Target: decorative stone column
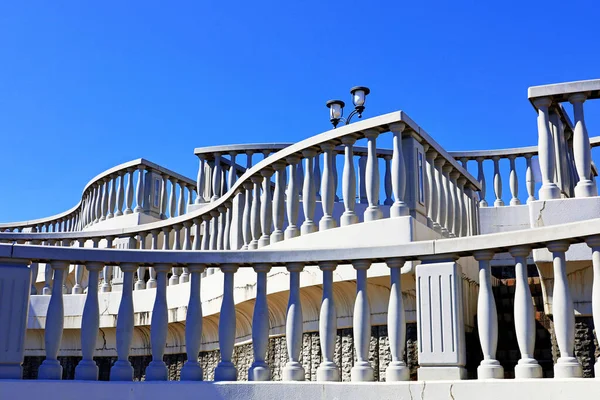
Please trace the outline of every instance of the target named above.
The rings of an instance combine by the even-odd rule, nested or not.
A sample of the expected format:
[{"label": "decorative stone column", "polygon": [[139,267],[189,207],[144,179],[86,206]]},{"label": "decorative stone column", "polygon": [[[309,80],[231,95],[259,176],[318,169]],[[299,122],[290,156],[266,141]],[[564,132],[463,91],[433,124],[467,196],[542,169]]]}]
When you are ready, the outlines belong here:
[{"label": "decorative stone column", "polygon": [[117,352],[118,358],[110,369],[110,381],[132,381],[134,371],[129,359],[128,360],[133,336],[134,325],[133,290],[133,273],[137,268],[137,264],[124,263],[120,265],[124,275],[121,299],[118,311],[116,331]]},{"label": "decorative stone column", "polygon": [[156,294],[152,314],[150,331],[150,337],[152,356],[152,360],[146,368],[146,380],[151,381],[164,381],[168,380],[168,372],[167,367],[163,359],[167,339],[168,325],[168,310],[166,293],[167,285],[167,274],[171,266],[170,264],[154,264],[157,275],[157,281]]},{"label": "decorative stone column", "polygon": [[232,361],[233,350],[235,341],[236,331],[236,324],[235,305],[233,296],[234,288],[234,275],[238,268],[238,264],[222,264],[221,268],[224,278],[224,282],[222,302],[219,320],[218,331],[221,359],[215,369],[214,376],[214,381],[233,381],[237,380],[237,370]]},{"label": "decorative stone column", "polygon": [[358,223],[359,219],[355,212],[356,196],[356,177],[354,165],[354,159],[353,146],[356,141],[354,136],[349,135],[342,138],[342,142],[345,146],[344,159],[344,163],[342,179],[342,193],[345,210],[340,219],[340,226],[346,226]]},{"label": "decorative stone column", "polygon": [[289,263],[287,266],[290,278],[290,285],[289,298],[286,317],[286,341],[289,360],[284,367],[282,372],[284,381],[304,381],[306,372],[299,361],[299,357],[302,349],[303,323],[302,312],[302,307],[300,299],[300,274],[305,266],[301,263]]},{"label": "decorative stone column", "polygon": [[555,176],[555,165],[554,144],[552,135],[549,124],[549,112],[548,108],[551,104],[551,99],[547,97],[535,99],[534,104],[538,111],[538,155],[542,179],[542,186],[539,191],[539,199],[542,200],[556,199],[560,198],[560,190],[553,180]]},{"label": "decorative stone column", "polygon": [[390,128],[393,134],[393,149],[391,175],[391,180],[394,197],[394,202],[390,209],[390,216],[395,217],[404,216],[409,214],[409,209],[404,201],[406,182],[406,172],[404,160],[404,156],[402,150],[402,133],[405,128],[405,123],[398,123],[392,125]]},{"label": "decorative stone column", "polygon": [[405,261],[399,258],[385,260],[390,270],[390,297],[388,307],[387,319],[390,350],[392,360],[386,369],[386,382],[401,381],[408,381],[410,378],[410,371],[404,361],[404,357],[406,334],[406,320],[401,289],[401,269]]},{"label": "decorative stone column", "polygon": [[366,167],[366,188],[368,203],[369,205],[365,211],[364,216],[364,221],[366,222],[381,219],[383,215],[379,205],[379,179],[380,181],[376,144],[376,140],[380,133],[374,130],[371,130],[365,133],[365,136],[368,140],[368,153]]},{"label": "decorative stone column", "polygon": [[185,338],[186,344],[187,360],[184,364],[181,370],[180,377],[181,381],[199,381],[203,380],[203,371],[198,360],[198,356],[201,344],[202,330],[202,323],[201,288],[201,277],[206,267],[201,264],[189,264],[188,267],[191,275],[190,288],[190,296],[186,316]]},{"label": "decorative stone column", "polygon": [[361,382],[374,381],[374,371],[369,362],[369,346],[371,335],[371,312],[367,292],[367,271],[371,264],[370,261],[360,261],[354,261],[353,264],[357,274],[357,294],[354,307],[353,318],[353,327],[354,345],[356,353],[356,360],[351,370],[351,380]]},{"label": "decorative stone column", "polygon": [[321,305],[319,320],[319,337],[321,346],[322,360],[323,360],[317,369],[317,381],[340,381],[340,372],[338,367],[334,360],[335,340],[337,329],[337,317],[333,293],[333,272],[336,268],[337,264],[334,262],[327,262],[318,264],[323,273],[323,295]]},{"label": "decorative stone column", "polygon": [[579,180],[575,188],[575,197],[592,197],[598,194],[595,182],[591,178],[591,149],[587,130],[584,118],[584,113],[583,104],[587,97],[585,93],[578,93],[570,96],[569,101],[573,106],[575,125],[573,132],[573,152],[575,164]]},{"label": "decorative stone column", "polygon": [[269,314],[267,298],[267,273],[271,270],[271,265],[267,264],[255,264],[254,269],[257,274],[257,292],[255,300],[253,317],[252,322],[252,341],[254,356],[254,360],[248,371],[248,381],[269,381],[271,377],[270,369],[265,360],[269,339]]}]

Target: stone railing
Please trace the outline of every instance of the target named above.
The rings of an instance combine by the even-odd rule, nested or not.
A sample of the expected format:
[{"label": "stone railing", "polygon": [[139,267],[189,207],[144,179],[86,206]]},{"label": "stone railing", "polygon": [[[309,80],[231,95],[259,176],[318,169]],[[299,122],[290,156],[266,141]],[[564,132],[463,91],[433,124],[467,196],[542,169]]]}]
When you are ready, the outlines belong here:
[{"label": "stone railing", "polygon": [[[538,114],[538,141],[539,161],[542,181],[542,185],[539,191],[539,200],[557,199],[568,189],[568,195],[579,198],[597,196],[597,189],[592,172],[592,162],[590,141],[585,122],[583,104],[588,99],[600,99],[600,79],[595,80],[582,81],[530,87],[528,91],[528,97]],[[574,123],[571,137],[565,136],[565,122],[556,116],[562,112],[562,103],[568,101],[573,106]],[[566,165],[574,166],[569,169]]]},{"label": "stone railing", "polygon": [[[0,224],[0,232],[46,232],[77,232],[104,221],[110,220],[116,217],[136,213],[144,213],[162,219],[185,214],[187,206],[193,202],[195,187],[195,182],[179,174],[144,159],[137,159],[114,167],[94,177],[84,188],[81,201],[74,207],[66,212],[45,218],[29,221]],[[135,208],[134,205],[134,189],[135,191]]]},{"label": "stone railing", "polygon": [[[188,358],[181,372],[181,380],[201,380],[202,370],[197,360],[202,334],[202,307],[200,299],[202,273],[207,266],[219,268],[223,273],[223,294],[218,325],[218,337],[221,360],[213,374],[218,381],[235,380],[237,375],[232,356],[236,332],[236,308],[233,296],[235,275],[241,269],[253,269],[256,274],[256,294],[251,327],[254,361],[248,373],[249,380],[270,380],[269,368],[265,360],[269,330],[269,306],[266,274],[272,268],[286,268],[289,272],[289,298],[285,331],[289,360],[283,371],[283,380],[304,380],[304,369],[299,362],[303,324],[299,287],[299,274],[305,266],[318,265],[322,275],[322,299],[319,317],[319,334],[322,359],[316,375],[319,381],[338,381],[340,374],[339,366],[333,361],[336,330],[336,298],[333,288],[333,274],[338,265],[352,265],[356,273],[356,293],[353,316],[353,337],[356,354],[351,375],[353,381],[373,381],[373,369],[368,360],[368,348],[371,327],[367,272],[373,263],[385,262],[390,270],[390,293],[387,320],[391,361],[386,371],[386,381],[408,380],[408,371],[403,359],[406,336],[406,320],[401,292],[401,267],[407,262],[415,262],[419,371],[419,380],[438,379],[442,376],[464,377],[465,345],[461,285],[461,265],[473,257],[479,264],[479,290],[477,306],[479,340],[483,358],[477,371],[479,379],[503,378],[503,368],[495,357],[498,335],[496,306],[491,287],[490,261],[496,254],[507,253],[514,257],[515,278],[514,321],[520,359],[515,369],[515,378],[541,378],[541,368],[533,356],[535,343],[535,317],[528,281],[526,258],[533,249],[546,249],[551,253],[554,269],[553,298],[553,324],[560,355],[554,367],[554,376],[558,378],[581,377],[581,366],[573,355],[575,326],[574,307],[566,275],[565,253],[574,244],[585,243],[591,248],[594,276],[592,297],[595,305],[600,299],[599,271],[600,267],[600,219],[530,230],[441,240],[431,240],[391,246],[284,251],[265,250],[254,252],[230,251],[162,251],[89,249],[11,244],[0,244],[0,278],[13,288],[11,296],[1,296],[0,319],[11,322],[12,331],[0,330],[0,342],[5,343],[0,352],[0,377],[5,378],[20,378],[29,295],[30,263],[47,262],[54,270],[52,290],[45,321],[45,359],[38,371],[38,379],[62,379],[62,368],[58,359],[64,325],[63,282],[67,266],[76,263],[84,264],[91,276],[81,322],[81,360],[75,371],[76,380],[98,380],[98,368],[93,359],[99,328],[98,275],[105,265],[119,265],[124,277],[116,328],[116,350],[118,357],[110,372],[110,380],[132,381],[134,372],[129,360],[134,324],[133,277],[139,266],[153,266],[157,273],[157,283],[150,327],[150,342],[153,360],[146,370],[146,380],[167,380],[167,370],[163,358],[168,327],[167,274],[175,266],[186,267],[190,274],[190,292],[185,325],[185,349]],[[594,320],[598,319],[598,310],[594,308]]]}]

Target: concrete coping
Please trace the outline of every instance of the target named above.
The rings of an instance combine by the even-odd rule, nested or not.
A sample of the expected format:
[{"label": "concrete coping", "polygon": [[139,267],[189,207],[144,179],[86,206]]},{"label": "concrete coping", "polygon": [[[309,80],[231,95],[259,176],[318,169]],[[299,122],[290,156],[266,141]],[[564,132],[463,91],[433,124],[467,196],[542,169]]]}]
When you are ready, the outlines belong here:
[{"label": "concrete coping", "polygon": [[536,86],[528,87],[528,97],[533,105],[533,100],[543,97],[551,97],[554,102],[563,102],[568,101],[570,95],[578,93],[585,93],[588,99],[596,99],[600,98],[600,79],[594,79],[590,80],[576,81],[562,83]]}]

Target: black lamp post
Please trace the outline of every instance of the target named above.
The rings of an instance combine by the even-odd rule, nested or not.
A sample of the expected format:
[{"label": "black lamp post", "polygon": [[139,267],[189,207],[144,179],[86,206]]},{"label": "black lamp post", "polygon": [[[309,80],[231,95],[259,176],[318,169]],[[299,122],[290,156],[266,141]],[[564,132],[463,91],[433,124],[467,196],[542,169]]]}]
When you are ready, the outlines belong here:
[{"label": "black lamp post", "polygon": [[340,100],[329,100],[326,104],[330,111],[330,120],[335,129],[341,120],[345,121],[345,125],[349,124],[353,116],[358,114],[358,118],[362,118],[362,113],[365,108],[364,104],[365,104],[366,97],[370,92],[369,88],[361,86],[355,86],[350,91],[355,108],[354,109],[347,118],[343,118],[343,110],[345,103]]}]

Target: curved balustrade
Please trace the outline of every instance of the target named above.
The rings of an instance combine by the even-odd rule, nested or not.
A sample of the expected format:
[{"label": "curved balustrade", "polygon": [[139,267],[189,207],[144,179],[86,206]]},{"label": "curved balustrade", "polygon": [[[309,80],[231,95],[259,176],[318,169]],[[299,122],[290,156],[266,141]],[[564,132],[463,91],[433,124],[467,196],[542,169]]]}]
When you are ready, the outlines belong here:
[{"label": "curved balustrade", "polygon": [[[573,244],[586,243],[592,250],[594,271],[598,272],[600,259],[600,219],[586,221],[524,231],[483,235],[473,237],[426,241],[390,246],[359,248],[338,248],[314,250],[244,252],[240,251],[207,251],[200,254],[192,251],[176,251],[112,250],[0,244],[0,255],[17,263],[47,262],[55,272],[45,328],[46,358],[39,371],[39,377],[45,379],[61,379],[62,369],[57,358],[63,332],[64,311],[62,285],[65,268],[70,264],[82,264],[95,276],[106,265],[119,265],[124,277],[116,334],[118,359],[111,369],[110,380],[132,380],[132,369],[128,359],[131,348],[134,310],[132,299],[133,277],[137,268],[151,266],[157,271],[157,293],[154,305],[150,336],[153,360],[147,371],[147,380],[167,380],[166,367],[162,361],[168,324],[166,316],[166,275],[171,267],[186,267],[191,277],[190,293],[186,326],[190,354],[182,372],[182,380],[200,380],[202,375],[194,355],[198,353],[198,341],[202,333],[200,298],[201,274],[206,266],[217,267],[223,271],[224,289],[219,325],[228,327],[219,331],[219,346],[222,360],[215,372],[215,380],[235,380],[236,370],[230,359],[235,339],[235,304],[233,300],[234,281],[238,268],[254,268],[258,282],[252,329],[252,344],[254,348],[254,362],[248,376],[255,380],[269,380],[268,366],[264,359],[268,329],[269,306],[265,273],[272,268],[287,268],[290,272],[289,310],[287,314],[286,335],[289,344],[290,360],[283,375],[288,380],[300,380],[305,376],[298,361],[302,332],[301,315],[296,312],[299,296],[298,273],[304,266],[319,265],[323,276],[323,300],[321,307],[319,330],[321,349],[324,358],[316,373],[319,380],[339,380],[339,367],[331,356],[336,332],[335,301],[331,275],[338,265],[353,265],[357,274],[354,324],[354,347],[357,351],[351,380],[373,380],[372,367],[365,355],[366,338],[370,336],[369,309],[365,271],[374,263],[385,262],[390,269],[390,284],[392,288],[388,320],[392,361],[386,374],[389,381],[409,379],[403,360],[406,320],[401,296],[397,293],[400,283],[399,268],[408,261],[426,264],[472,257],[478,261],[480,290],[477,305],[479,336],[483,359],[478,369],[479,379],[503,378],[502,367],[495,358],[498,334],[495,301],[491,290],[490,261],[495,254],[508,253],[514,258],[516,281],[514,313],[516,334],[521,358],[515,369],[515,378],[541,378],[541,368],[533,356],[535,324],[524,259],[535,249],[548,249],[552,254],[555,275],[553,308],[555,333],[561,356],[555,366],[555,377],[581,377],[581,366],[573,355],[575,326],[573,304],[566,279],[565,253]],[[81,337],[83,359],[76,371],[76,379],[94,380],[98,378],[98,371],[91,362],[99,321],[97,291],[89,290],[83,313]],[[594,289],[594,302],[600,294]]]},{"label": "curved balustrade", "polygon": [[[142,213],[149,214],[162,219],[185,214],[186,204],[192,203],[196,187],[196,182],[179,174],[144,159],[137,159],[114,167],[94,177],[84,188],[81,201],[73,208],[65,212],[50,217],[29,221],[0,224],[0,232],[60,233],[77,232],[104,221],[110,220],[117,217],[134,213]],[[170,190],[170,213],[167,212],[167,194]],[[176,201],[180,207],[175,208]]]},{"label": "curved balustrade", "polygon": [[[300,231],[292,229],[285,239],[318,231],[318,225],[312,221],[317,203],[317,176],[321,179],[320,191],[327,196],[321,202],[322,215],[330,221],[321,228],[327,228],[355,220],[345,217],[354,215],[355,197],[366,197],[364,215],[357,216],[367,221],[381,218],[383,214],[379,199],[381,186],[392,195],[387,199],[390,217],[412,214],[447,236],[465,236],[477,233],[475,195],[479,184],[421,128],[402,112],[395,112],[326,132],[285,148],[257,163],[230,185],[225,195],[216,198],[199,209],[162,221],[121,229],[58,233],[50,232],[1,234],[0,241],[53,241],[70,240],[101,241],[112,246],[116,239],[131,240],[143,236],[161,236],[164,249],[182,249],[182,237],[191,235],[189,242],[193,242],[193,249],[224,249],[226,242],[229,249],[254,248],[268,244],[273,231],[272,221],[281,221],[281,213],[294,217],[294,213],[284,209],[280,203],[273,207],[274,196],[265,192],[264,179],[271,181],[272,171],[280,170],[280,177],[271,182],[278,194],[282,191],[284,169],[288,169],[287,178],[288,188],[296,186],[296,192],[287,191],[285,205],[287,209],[298,209],[301,200],[305,214]],[[335,152],[328,149],[344,142],[344,169],[354,169],[354,146],[347,139],[366,139],[369,143],[366,156],[358,160],[358,170],[364,169],[364,181],[356,185],[356,175],[345,172],[341,186],[346,190],[343,217],[335,217],[330,214],[337,184],[336,164],[333,160]],[[394,145],[391,156],[390,173],[380,174],[376,150],[377,137],[387,132],[391,134]],[[314,167],[316,154],[330,151],[323,173]],[[297,220],[279,226],[280,230],[295,226],[301,221]],[[171,214],[177,211],[173,197],[169,200]],[[230,227],[228,241],[223,238],[228,222]],[[360,188],[357,195],[351,189],[354,184]],[[295,176],[298,181],[291,184],[289,176]],[[217,181],[213,180],[213,188],[221,187]],[[166,202],[161,200],[161,210],[165,210]],[[264,214],[274,212],[278,213],[269,218]],[[382,174],[385,180],[383,186],[379,179]],[[184,225],[191,223],[193,228],[186,229]],[[452,213],[444,213],[448,209],[457,210]],[[281,194],[274,199],[281,202]],[[263,202],[270,203],[261,208]]]}]

